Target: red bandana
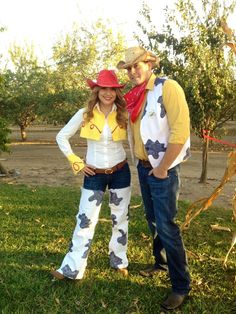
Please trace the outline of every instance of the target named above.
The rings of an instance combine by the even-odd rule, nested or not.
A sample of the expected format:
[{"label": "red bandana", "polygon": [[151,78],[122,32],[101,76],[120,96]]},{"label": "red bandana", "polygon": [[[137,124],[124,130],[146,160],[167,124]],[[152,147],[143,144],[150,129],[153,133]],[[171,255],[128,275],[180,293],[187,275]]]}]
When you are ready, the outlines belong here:
[{"label": "red bandana", "polygon": [[146,91],[145,87],[146,88],[147,83],[146,81],[141,84],[136,86],[129,91],[124,97],[126,101],[126,107],[129,113],[130,113],[131,121],[134,122],[135,122],[141,110],[142,106],[145,97]]}]

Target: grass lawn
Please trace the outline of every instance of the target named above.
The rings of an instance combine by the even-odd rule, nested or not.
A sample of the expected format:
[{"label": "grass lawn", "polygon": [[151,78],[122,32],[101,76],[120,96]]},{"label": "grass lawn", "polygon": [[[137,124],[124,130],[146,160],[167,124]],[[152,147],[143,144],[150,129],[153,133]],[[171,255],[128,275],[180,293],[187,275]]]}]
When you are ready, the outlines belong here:
[{"label": "grass lawn", "polygon": [[[129,259],[129,277],[124,278],[109,267],[108,252],[108,245],[111,229],[111,222],[106,198],[100,214],[100,220],[97,226],[88,261],[88,265],[84,279],[80,281],[53,281],[49,271],[58,267],[67,250],[75,224],[75,217],[81,193],[73,188],[65,187],[31,187],[0,184],[0,305],[1,313],[103,313],[119,314],[132,313],[161,313],[160,304],[169,292],[170,286],[169,277],[163,274],[151,279],[139,276],[138,272],[152,262],[151,240],[141,205],[137,209],[133,206],[141,203],[141,197],[133,197],[130,210],[129,245],[128,255]],[[212,231],[210,225],[218,224],[235,230],[235,224],[232,220],[232,212],[221,208],[212,208],[203,213],[192,222],[189,230],[183,233],[185,245],[188,252],[190,270],[192,278],[192,288],[189,299],[176,313],[205,313],[209,314],[236,313],[236,284],[235,279],[236,267],[235,250],[230,254],[227,268],[223,269],[223,260],[230,246],[232,233],[224,231]],[[188,204],[184,202],[179,203],[178,223],[183,222]]]}]

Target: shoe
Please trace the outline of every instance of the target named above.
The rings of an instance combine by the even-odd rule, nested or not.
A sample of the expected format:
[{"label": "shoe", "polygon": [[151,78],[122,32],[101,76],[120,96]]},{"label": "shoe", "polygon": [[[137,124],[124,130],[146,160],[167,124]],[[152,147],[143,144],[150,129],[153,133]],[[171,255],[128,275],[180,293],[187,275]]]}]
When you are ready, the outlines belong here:
[{"label": "shoe", "polygon": [[161,305],[162,308],[167,311],[176,309],[176,308],[180,307],[183,303],[187,296],[188,295],[183,295],[176,293],[172,292],[168,297]]},{"label": "shoe", "polygon": [[158,268],[153,265],[153,266],[148,268],[145,270],[143,270],[139,271],[139,274],[145,277],[152,277],[158,273],[167,271],[163,268]]},{"label": "shoe", "polygon": [[128,272],[127,268],[117,268],[117,272],[121,273],[123,276],[127,277],[128,276]]},{"label": "shoe", "polygon": [[51,274],[55,279],[62,280],[66,278],[65,276],[56,270],[52,271],[51,270]]}]

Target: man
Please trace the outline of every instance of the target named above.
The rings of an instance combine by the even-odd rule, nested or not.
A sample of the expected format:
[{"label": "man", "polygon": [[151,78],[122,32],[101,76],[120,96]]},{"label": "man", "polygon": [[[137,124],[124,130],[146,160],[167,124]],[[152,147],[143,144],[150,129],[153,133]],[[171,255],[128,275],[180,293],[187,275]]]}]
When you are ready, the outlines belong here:
[{"label": "man", "polygon": [[153,237],[153,254],[155,258],[155,265],[150,269],[139,272],[145,276],[150,276],[160,271],[168,271],[172,286],[172,292],[161,305],[166,310],[172,310],[180,306],[190,291],[190,279],[185,250],[178,225],[174,221],[177,211],[177,203],[179,188],[179,173],[180,163],[189,158],[190,140],[190,125],[189,112],[183,90],[177,82],[169,79],[156,77],[152,71],[154,67],[159,65],[159,60],[157,56],[141,47],[131,47],[125,51],[125,61],[120,61],[117,66],[118,69],[126,69],[130,81],[135,85],[125,96],[130,117],[134,144],[134,153],[138,161],[137,166],[141,191],[145,210],[146,218]]}]

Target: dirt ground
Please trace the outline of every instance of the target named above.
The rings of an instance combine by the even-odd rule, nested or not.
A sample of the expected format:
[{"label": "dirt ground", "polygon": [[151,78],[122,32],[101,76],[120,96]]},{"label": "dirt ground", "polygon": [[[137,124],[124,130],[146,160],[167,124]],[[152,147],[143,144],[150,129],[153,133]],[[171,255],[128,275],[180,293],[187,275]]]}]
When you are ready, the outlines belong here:
[{"label": "dirt ground", "polygon": [[[9,170],[13,172],[12,177],[0,177],[0,182],[7,182],[10,184],[24,184],[32,186],[38,185],[59,186],[75,186],[80,187],[82,182],[82,175],[74,176],[66,159],[59,149],[55,141],[55,136],[61,127],[51,127],[33,126],[28,131],[28,139],[26,143],[21,143],[19,131],[16,127],[12,129],[11,139],[12,141],[10,148],[12,154],[3,153],[0,157],[0,162]],[[182,164],[181,171],[181,186],[180,199],[190,200],[192,202],[202,198],[210,196],[214,189],[219,185],[225,170],[229,151],[212,151],[209,153],[208,170],[208,184],[200,184],[199,179],[201,171],[201,152],[198,148],[198,141],[195,137],[193,140],[193,148],[191,154],[191,158],[186,162]],[[236,184],[236,177],[233,177],[231,181],[226,184],[220,196],[214,201],[213,205],[232,209],[232,198],[235,192]],[[84,142],[80,141],[77,134],[70,140],[75,153],[82,157],[84,156],[86,148]],[[130,162],[130,153],[127,144],[127,153],[132,173],[132,184],[133,194],[140,194],[135,166]],[[227,138],[228,141],[235,142],[235,136],[231,138]]]}]

